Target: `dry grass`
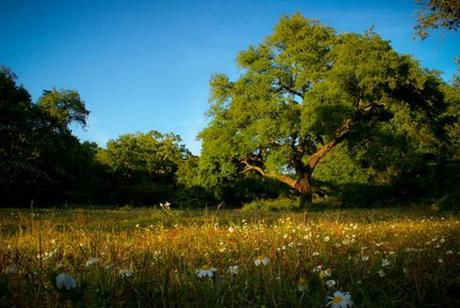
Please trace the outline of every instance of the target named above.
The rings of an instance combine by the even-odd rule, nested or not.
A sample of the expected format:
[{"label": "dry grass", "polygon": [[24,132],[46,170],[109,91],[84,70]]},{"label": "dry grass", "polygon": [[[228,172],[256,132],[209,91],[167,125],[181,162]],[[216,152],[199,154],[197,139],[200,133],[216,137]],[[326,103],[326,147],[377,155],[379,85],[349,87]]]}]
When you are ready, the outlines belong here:
[{"label": "dry grass", "polygon": [[[324,306],[335,290],[349,291],[357,307],[383,307],[460,306],[460,218],[453,214],[432,213],[429,209],[344,210],[310,213],[271,213],[230,211],[209,212],[201,211],[171,211],[167,209],[125,209],[104,209],[82,210],[19,210],[6,209],[0,211],[0,306],[85,306],[89,307],[120,306],[298,306],[317,307]],[[57,289],[56,276],[60,273],[67,273],[77,281],[77,287],[70,290]],[[198,278],[196,271],[206,265],[216,268],[213,277]],[[257,257],[270,259],[268,265],[254,265]],[[238,273],[230,273],[229,266],[238,266]],[[333,279],[336,284],[330,287],[325,283]]]}]

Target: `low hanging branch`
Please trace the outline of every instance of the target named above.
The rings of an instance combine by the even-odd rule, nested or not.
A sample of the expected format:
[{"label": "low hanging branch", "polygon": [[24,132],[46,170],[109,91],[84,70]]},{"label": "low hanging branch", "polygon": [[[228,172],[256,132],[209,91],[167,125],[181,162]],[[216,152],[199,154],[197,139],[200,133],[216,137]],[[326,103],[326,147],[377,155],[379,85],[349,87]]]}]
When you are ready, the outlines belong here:
[{"label": "low hanging branch", "polygon": [[267,172],[263,170],[263,168],[250,163],[248,159],[244,159],[241,161],[245,166],[245,170],[244,168],[243,172],[247,172],[248,171],[253,170],[257,172],[262,176],[275,179],[286,184],[292,188],[295,188],[296,184],[297,181],[288,176],[284,175],[274,172]]}]

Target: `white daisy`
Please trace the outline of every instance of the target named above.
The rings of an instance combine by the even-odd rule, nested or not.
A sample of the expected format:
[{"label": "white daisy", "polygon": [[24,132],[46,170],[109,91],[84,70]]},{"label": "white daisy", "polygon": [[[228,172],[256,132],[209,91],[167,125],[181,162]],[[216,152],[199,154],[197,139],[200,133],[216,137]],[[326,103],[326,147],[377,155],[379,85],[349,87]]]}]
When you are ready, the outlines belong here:
[{"label": "white daisy", "polygon": [[199,278],[208,277],[213,277],[215,271],[216,273],[217,269],[217,268],[212,267],[209,265],[204,265],[200,268],[196,270],[197,275]]},{"label": "white daisy", "polygon": [[264,256],[261,256],[257,257],[254,261],[255,265],[258,266],[262,265],[266,266],[270,263],[270,259],[268,257]]},{"label": "white daisy", "polygon": [[326,284],[329,288],[331,288],[336,285],[336,281],[331,279],[332,280],[328,280],[327,279]]},{"label": "white daisy", "polygon": [[237,265],[233,265],[235,266],[229,266],[228,270],[228,274],[229,273],[233,275],[235,275],[239,273],[239,266]]},{"label": "white daisy", "polygon": [[382,265],[382,267],[386,267],[386,266],[390,265],[390,261],[386,259],[382,259],[381,267]]},{"label": "white daisy", "polygon": [[56,287],[60,290],[64,288],[67,290],[72,290],[70,289],[76,288],[77,284],[76,280],[70,275],[65,273],[61,273],[56,276]]},{"label": "white daisy", "polygon": [[330,300],[327,304],[327,306],[329,306],[333,308],[341,308],[352,307],[353,303],[351,299],[351,296],[349,292],[335,291],[333,295],[328,297]]}]

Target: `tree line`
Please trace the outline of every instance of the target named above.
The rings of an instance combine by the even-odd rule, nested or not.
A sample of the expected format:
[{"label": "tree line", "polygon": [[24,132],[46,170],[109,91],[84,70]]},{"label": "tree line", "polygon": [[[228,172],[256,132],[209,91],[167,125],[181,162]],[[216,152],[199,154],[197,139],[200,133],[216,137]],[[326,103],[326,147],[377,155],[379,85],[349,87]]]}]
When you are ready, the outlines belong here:
[{"label": "tree line", "polygon": [[263,42],[238,53],[237,62],[243,73],[235,81],[221,73],[211,76],[210,87],[209,125],[199,134],[203,146],[200,156],[192,155],[177,134],[154,131],[122,135],[101,147],[91,142],[82,142],[71,133],[70,125],[86,125],[89,113],[77,90],[45,90],[35,103],[26,89],[17,83],[15,74],[5,66],[0,69],[0,183],[2,206],[27,205],[33,200],[41,204],[128,204],[153,205],[167,201],[186,208],[222,203],[237,205],[257,199],[276,198],[280,196],[299,197],[301,206],[307,206],[313,201],[334,197],[338,204],[366,205],[424,198],[439,198],[459,189],[458,162],[460,155],[460,82],[457,76],[450,83],[445,82],[438,71],[424,69],[412,56],[397,53],[388,42],[370,30],[363,34],[349,33],[338,34],[334,29],[297,14],[282,17],[272,33]]}]

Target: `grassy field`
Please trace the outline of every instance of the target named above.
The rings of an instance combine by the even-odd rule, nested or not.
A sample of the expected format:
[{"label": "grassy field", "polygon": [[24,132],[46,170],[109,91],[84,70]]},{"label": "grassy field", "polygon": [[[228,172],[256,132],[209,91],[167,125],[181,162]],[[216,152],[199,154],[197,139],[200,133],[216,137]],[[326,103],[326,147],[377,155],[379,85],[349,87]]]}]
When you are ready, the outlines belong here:
[{"label": "grassy field", "polygon": [[167,208],[149,209],[122,208],[118,209],[54,209],[26,210],[0,209],[0,306],[34,307],[79,306],[93,307],[126,306],[140,307],[181,306],[320,307],[349,300],[346,295],[337,291],[348,292],[356,307],[460,307],[460,218],[456,213],[434,212],[428,208],[357,210],[339,210],[287,213],[249,212],[235,210],[213,211],[174,211]]}]

